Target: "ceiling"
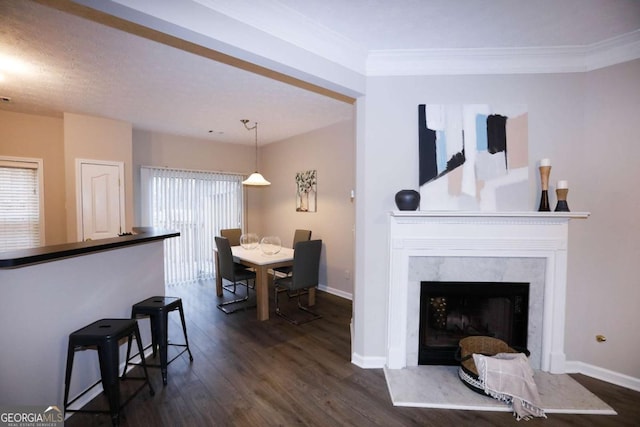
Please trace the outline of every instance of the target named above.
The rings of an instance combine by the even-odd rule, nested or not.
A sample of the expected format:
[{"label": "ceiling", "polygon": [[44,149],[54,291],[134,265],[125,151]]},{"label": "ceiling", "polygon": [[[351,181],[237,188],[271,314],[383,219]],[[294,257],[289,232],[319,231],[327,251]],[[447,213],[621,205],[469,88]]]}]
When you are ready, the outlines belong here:
[{"label": "ceiling", "polygon": [[[135,128],[222,142],[252,144],[254,140],[241,124],[240,119],[259,121],[259,144],[281,140],[349,119],[353,116],[353,106],[345,96],[325,96],[321,90],[309,90],[281,79],[273,79],[246,67],[236,67],[198,54],[125,31],[78,13],[76,3],[63,0],[24,1],[20,0],[1,0],[0,5],[0,96],[10,98],[10,102],[0,102],[0,109],[11,111],[60,117],[65,112],[93,115],[131,122]],[[632,0],[455,0],[274,0],[266,3],[253,0],[180,0],[214,10],[218,13],[318,54],[309,43],[312,37],[324,42],[329,56],[337,63],[343,53],[345,66],[366,73],[366,65],[348,64],[349,58],[365,58],[374,51],[458,49],[588,47],[622,36],[640,33],[640,1]]]}]

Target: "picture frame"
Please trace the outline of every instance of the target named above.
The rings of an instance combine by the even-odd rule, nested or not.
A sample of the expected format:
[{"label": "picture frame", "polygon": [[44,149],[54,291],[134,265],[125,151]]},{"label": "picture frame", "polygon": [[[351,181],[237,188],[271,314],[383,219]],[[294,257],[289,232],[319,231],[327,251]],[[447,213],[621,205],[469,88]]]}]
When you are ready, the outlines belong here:
[{"label": "picture frame", "polygon": [[295,177],[296,187],[296,212],[317,212],[317,170],[306,170],[308,171],[297,172]]}]

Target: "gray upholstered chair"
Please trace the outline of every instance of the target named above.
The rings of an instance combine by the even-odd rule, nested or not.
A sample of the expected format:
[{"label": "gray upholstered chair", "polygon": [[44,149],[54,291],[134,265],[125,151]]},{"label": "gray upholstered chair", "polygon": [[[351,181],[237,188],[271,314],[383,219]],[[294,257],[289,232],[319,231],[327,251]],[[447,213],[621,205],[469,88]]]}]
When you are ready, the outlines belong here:
[{"label": "gray upholstered chair", "polygon": [[[292,248],[295,248],[295,245],[299,242],[305,241],[309,241],[311,238],[312,231],[310,230],[296,229],[294,233],[293,243],[292,244]],[[285,266],[283,267],[278,267],[273,269],[274,279],[278,276],[282,277],[283,276],[287,276],[291,274],[292,268],[291,266]]]},{"label": "gray upholstered chair", "polygon": [[219,234],[223,237],[227,238],[229,241],[230,246],[239,246],[242,233],[242,230],[239,228],[234,228],[230,229],[221,229]]},{"label": "gray upholstered chair", "polygon": [[[294,257],[292,271],[291,275],[284,277],[279,277],[274,281],[275,295],[275,308],[276,314],[284,318],[288,321],[296,325],[321,318],[322,316],[310,310],[308,306],[303,306],[301,302],[301,295],[303,290],[318,286],[319,276],[320,259],[322,248],[322,240],[310,240],[296,243],[294,250]],[[302,320],[297,320],[283,313],[279,307],[278,298],[279,293],[285,291],[290,295],[297,295],[297,304],[299,309],[311,315],[312,316]]]},{"label": "gray upholstered chair", "polygon": [[246,296],[244,297],[222,302],[216,306],[227,314],[252,307],[247,305],[238,305],[234,308],[227,308],[227,306],[237,304],[243,302],[248,301],[249,297],[249,280],[255,281],[256,276],[255,272],[247,269],[242,265],[234,263],[230,242],[227,238],[215,236],[215,240],[217,249],[217,254],[219,261],[219,270],[215,273],[220,275],[222,279],[232,283],[233,287],[233,291],[228,288],[224,287],[235,294],[236,286],[239,283],[246,286]]},{"label": "gray upholstered chair", "polygon": [[[233,228],[229,229],[220,229],[220,235],[228,239],[230,246],[239,246],[241,243],[242,230],[239,228]],[[224,288],[230,291],[235,293],[236,288],[234,283],[233,285],[223,285]],[[237,268],[247,268],[241,264],[235,263]]]}]

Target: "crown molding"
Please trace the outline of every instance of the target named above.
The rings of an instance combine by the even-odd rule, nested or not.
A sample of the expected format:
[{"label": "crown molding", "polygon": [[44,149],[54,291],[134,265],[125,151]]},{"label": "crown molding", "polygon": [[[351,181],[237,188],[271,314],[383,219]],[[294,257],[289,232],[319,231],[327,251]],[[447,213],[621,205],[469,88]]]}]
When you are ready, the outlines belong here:
[{"label": "crown molding", "polygon": [[537,47],[525,48],[435,49],[403,50],[373,50],[369,52],[366,68],[367,76],[447,75],[493,74],[556,73],[586,72],[640,58],[640,29],[624,35],[586,46]]},{"label": "crown molding", "polygon": [[[255,0],[191,0],[200,5],[258,30],[285,43],[322,58],[363,76],[453,75],[488,74],[530,74],[586,72],[640,58],[640,30],[589,45],[571,46],[439,49],[405,49],[369,50],[343,35],[317,23],[311,18],[277,1],[263,2],[256,6]],[[264,51],[279,50],[265,39],[257,42]]]},{"label": "crown molding", "polygon": [[591,71],[620,63],[626,62],[640,58],[640,29],[632,32],[591,45],[586,49],[585,56],[585,63],[587,71]]}]

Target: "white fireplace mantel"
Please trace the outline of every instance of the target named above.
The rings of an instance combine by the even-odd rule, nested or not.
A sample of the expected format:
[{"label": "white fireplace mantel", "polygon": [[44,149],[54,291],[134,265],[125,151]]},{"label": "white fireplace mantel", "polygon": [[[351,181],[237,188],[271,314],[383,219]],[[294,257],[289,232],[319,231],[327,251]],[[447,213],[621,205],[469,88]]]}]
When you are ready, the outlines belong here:
[{"label": "white fireplace mantel", "polygon": [[389,217],[389,241],[390,277],[387,338],[387,368],[398,369],[408,366],[408,337],[407,326],[409,316],[417,316],[417,313],[409,313],[409,286],[413,286],[409,279],[409,262],[411,257],[472,257],[513,258],[542,258],[546,261],[542,307],[542,333],[541,348],[536,350],[540,355],[540,369],[552,373],[565,373],[564,339],[567,265],[568,223],[570,219],[586,219],[590,214],[586,212],[480,212],[458,211],[393,211]]}]

